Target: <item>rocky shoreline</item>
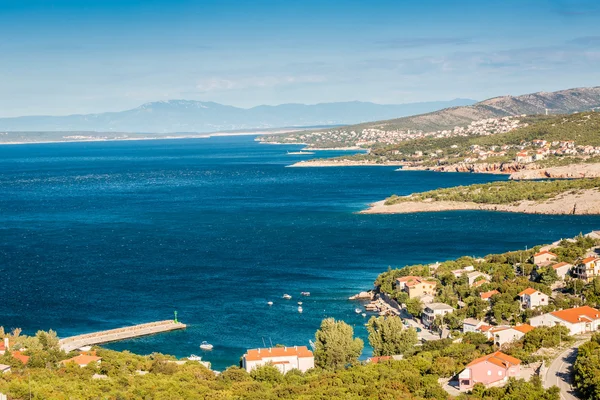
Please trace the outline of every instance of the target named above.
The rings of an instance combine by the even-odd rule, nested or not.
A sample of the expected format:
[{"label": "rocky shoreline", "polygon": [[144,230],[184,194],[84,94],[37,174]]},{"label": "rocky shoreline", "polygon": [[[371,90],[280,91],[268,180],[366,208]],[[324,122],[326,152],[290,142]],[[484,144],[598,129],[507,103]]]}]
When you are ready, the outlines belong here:
[{"label": "rocky shoreline", "polygon": [[421,201],[406,201],[386,206],[384,200],[371,204],[369,208],[360,212],[362,214],[398,214],[463,210],[475,210],[509,212],[531,214],[562,215],[600,215],[600,192],[596,189],[588,189],[575,192],[563,193],[545,201],[538,202],[525,200],[514,204],[483,204],[471,202],[435,201],[428,199]]}]

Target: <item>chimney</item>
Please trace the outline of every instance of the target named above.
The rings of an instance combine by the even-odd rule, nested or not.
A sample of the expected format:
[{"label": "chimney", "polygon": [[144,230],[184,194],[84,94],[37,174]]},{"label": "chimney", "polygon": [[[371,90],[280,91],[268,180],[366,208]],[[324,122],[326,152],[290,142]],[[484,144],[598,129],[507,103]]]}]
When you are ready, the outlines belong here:
[{"label": "chimney", "polygon": [[9,339],[7,336],[5,339],[4,337],[4,341],[5,349],[8,350],[9,350]]}]

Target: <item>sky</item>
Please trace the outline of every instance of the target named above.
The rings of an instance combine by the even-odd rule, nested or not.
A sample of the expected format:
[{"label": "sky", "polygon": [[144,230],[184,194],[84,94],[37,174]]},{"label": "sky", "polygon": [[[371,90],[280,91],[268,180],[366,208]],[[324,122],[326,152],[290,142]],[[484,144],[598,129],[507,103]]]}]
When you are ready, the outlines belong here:
[{"label": "sky", "polygon": [[212,101],[246,108],[262,104],[315,103],[356,100],[390,104],[469,98],[479,100],[502,95],[600,85],[600,1],[596,0],[368,0],[195,0],[0,0],[0,117],[27,115],[59,115],[116,111],[133,108],[147,102],[172,99]]}]

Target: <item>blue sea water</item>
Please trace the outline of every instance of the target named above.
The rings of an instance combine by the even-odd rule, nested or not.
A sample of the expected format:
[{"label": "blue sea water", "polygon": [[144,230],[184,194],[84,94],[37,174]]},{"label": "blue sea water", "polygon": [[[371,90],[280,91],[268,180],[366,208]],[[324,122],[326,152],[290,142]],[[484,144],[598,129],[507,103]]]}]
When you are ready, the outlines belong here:
[{"label": "blue sea water", "polygon": [[[464,255],[481,256],[551,241],[600,227],[600,217],[528,215],[472,211],[394,215],[360,215],[355,212],[391,194],[403,194],[442,187],[505,179],[501,176],[420,172],[396,172],[393,167],[285,168],[294,161],[315,156],[287,156],[286,152],[300,147],[262,145],[244,136],[189,140],[52,144],[0,146],[0,286],[3,300],[0,309],[0,324],[8,329],[19,326],[27,333],[53,328],[63,336],[170,318],[177,309],[180,320],[188,324],[187,330],[111,344],[107,347],[146,354],[157,351],[182,356],[197,353],[219,370],[237,362],[246,349],[270,344],[307,345],[323,317],[340,318],[355,326],[356,333],[366,339],[363,317],[354,312],[355,305],[346,297],[370,287],[377,274],[392,266],[441,261]],[[215,345],[213,352],[202,353],[198,346],[204,339]],[[298,314],[296,301],[303,301],[304,313]],[[289,292],[294,298],[286,302],[280,296]],[[300,291],[311,291],[311,297],[300,297]],[[323,151],[322,157],[340,154]]]}]

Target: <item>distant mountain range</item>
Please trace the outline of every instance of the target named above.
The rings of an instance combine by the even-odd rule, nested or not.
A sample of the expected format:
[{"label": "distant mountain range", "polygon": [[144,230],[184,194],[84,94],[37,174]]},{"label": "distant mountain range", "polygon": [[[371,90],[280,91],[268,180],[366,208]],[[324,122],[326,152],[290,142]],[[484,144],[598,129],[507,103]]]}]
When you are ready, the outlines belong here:
[{"label": "distant mountain range", "polygon": [[313,105],[295,104],[286,104],[275,106],[264,105],[246,109],[209,102],[185,100],[172,100],[147,103],[131,110],[94,114],[59,116],[28,116],[8,118],[0,118],[0,131],[87,131],[165,133],[180,132],[207,132],[270,128],[356,124],[360,122],[401,117],[429,112],[449,107],[469,105],[475,103],[473,99],[455,99],[448,101],[440,101],[391,105],[383,105],[366,102],[349,102],[325,103]]}]

